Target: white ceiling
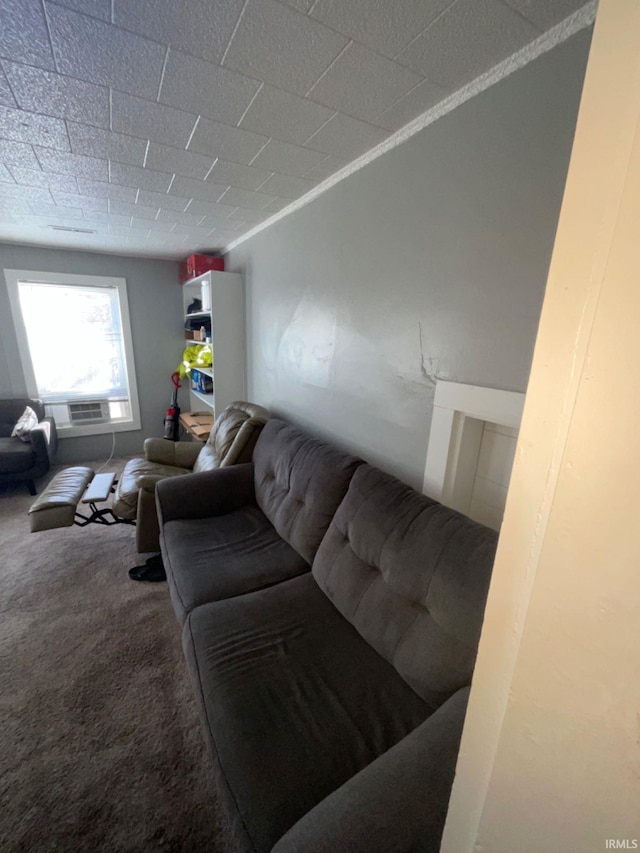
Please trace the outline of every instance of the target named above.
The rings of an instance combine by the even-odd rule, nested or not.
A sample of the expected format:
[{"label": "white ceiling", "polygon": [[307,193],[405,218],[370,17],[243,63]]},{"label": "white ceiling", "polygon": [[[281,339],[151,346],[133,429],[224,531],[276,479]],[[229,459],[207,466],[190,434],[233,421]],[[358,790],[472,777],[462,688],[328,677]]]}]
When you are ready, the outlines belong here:
[{"label": "white ceiling", "polygon": [[[199,250],[219,250],[287,206],[418,116],[531,42],[585,4],[583,0],[59,0],[0,0],[0,240],[174,258]],[[51,225],[93,232],[54,230]]]}]

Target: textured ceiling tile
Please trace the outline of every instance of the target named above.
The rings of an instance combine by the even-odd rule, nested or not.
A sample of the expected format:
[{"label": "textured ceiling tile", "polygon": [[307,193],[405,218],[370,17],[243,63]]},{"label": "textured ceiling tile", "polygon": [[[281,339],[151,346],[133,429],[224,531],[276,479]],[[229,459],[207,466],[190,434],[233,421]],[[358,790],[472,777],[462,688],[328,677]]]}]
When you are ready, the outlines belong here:
[{"label": "textured ceiling tile", "polygon": [[241,221],[252,225],[259,222],[263,221],[268,218],[270,214],[263,210],[261,211],[239,207],[230,214],[230,219]]},{"label": "textured ceiling tile", "polygon": [[294,199],[299,197],[310,191],[316,183],[314,181],[288,175],[274,174],[261,188],[262,192],[286,199]]},{"label": "textured ceiling tile", "polygon": [[71,193],[77,192],[77,184],[75,176],[71,175],[56,175],[44,172],[40,169],[32,169],[19,166],[11,166],[11,172],[16,182],[23,185],[44,187],[54,191],[61,191]]},{"label": "textured ceiling tile", "polygon": [[170,194],[159,193],[146,190],[140,190],[137,200],[137,204],[159,207],[176,211],[184,211],[185,208],[189,201],[189,197],[181,197]]},{"label": "textured ceiling tile", "polygon": [[173,228],[174,224],[173,222],[169,222],[154,220],[146,220],[138,219],[134,216],[132,220],[132,227],[147,227],[154,231],[164,232],[168,232]]},{"label": "textured ceiling tile", "polygon": [[157,221],[172,222],[176,222],[186,226],[198,226],[203,217],[202,215],[186,213],[168,209],[161,209],[157,216]]},{"label": "textured ceiling tile", "polygon": [[86,195],[98,198],[106,198],[134,203],[136,199],[137,192],[137,188],[129,186],[120,186],[101,181],[97,181],[86,179],[79,177],[77,181],[80,193]]},{"label": "textured ceiling tile", "polygon": [[147,167],[193,178],[203,180],[211,168],[214,161],[213,157],[158,144],[150,143],[146,163]]},{"label": "textured ceiling tile", "polygon": [[111,0],[54,0],[57,4],[108,22],[111,20]]},{"label": "textured ceiling tile", "polygon": [[538,36],[540,31],[510,8],[497,0],[459,0],[396,58],[398,62],[408,66],[437,84],[452,90],[461,87],[488,70]]},{"label": "textured ceiling tile", "polygon": [[49,191],[45,188],[18,186],[20,185],[0,183],[0,196],[4,199],[15,199],[21,202],[27,203],[32,201],[45,204],[49,204],[53,203],[53,199]]},{"label": "textured ceiling tile", "polygon": [[109,92],[107,88],[18,63],[5,62],[3,62],[9,82],[21,108],[27,110],[107,128],[109,124]]},{"label": "textured ceiling tile", "polygon": [[61,119],[26,112],[8,107],[0,107],[0,136],[13,141],[39,144],[62,151],[69,151],[69,143],[65,123]]},{"label": "textured ceiling tile", "polygon": [[0,181],[8,183],[16,183],[15,179],[6,167],[0,162]]},{"label": "textured ceiling tile", "polygon": [[[273,201],[266,205],[262,212],[272,215],[278,212],[290,204],[292,200],[285,198],[275,198]],[[238,230],[242,227],[241,223],[237,222],[232,223]]]},{"label": "textured ceiling tile", "polygon": [[40,216],[54,216],[69,219],[79,219],[83,218],[82,210],[77,207],[67,206],[55,204],[49,204],[38,202],[31,202],[30,206],[33,213]]},{"label": "textured ceiling tile", "polygon": [[375,123],[390,130],[397,130],[441,101],[448,95],[447,91],[426,80],[388,109],[375,118]]},{"label": "textured ceiling tile", "polygon": [[222,193],[227,189],[226,185],[220,185],[209,182],[191,179],[181,175],[177,175],[171,187],[171,191],[174,195],[197,199],[205,201],[216,202]]},{"label": "textured ceiling tile", "polygon": [[215,5],[209,0],[181,0],[177,2],[159,3],[155,0],[114,0],[114,20],[116,24],[153,40],[213,62],[219,61],[224,52],[243,5],[243,0],[216,0]]},{"label": "textured ceiling tile", "polygon": [[[131,222],[127,229],[127,233],[131,233],[132,230],[136,231],[140,234],[148,235],[150,231],[150,221],[144,220],[136,220],[135,222],[131,221]],[[114,227],[109,230],[114,232],[120,230],[117,226]],[[123,227],[123,231],[125,230]]]},{"label": "textured ceiling tile", "polygon": [[311,90],[308,97],[331,108],[348,114],[366,121],[374,121],[379,114],[413,89],[423,79],[419,75],[379,55],[360,45],[353,42]]},{"label": "textured ceiling tile", "polygon": [[247,164],[251,161],[268,140],[268,137],[255,134],[245,130],[205,119],[201,119],[196,128],[189,146],[189,150],[232,161]]},{"label": "textured ceiling tile", "polygon": [[348,160],[354,159],[384,140],[389,134],[382,129],[339,113],[308,141],[308,145],[317,150]]},{"label": "textured ceiling tile", "polygon": [[70,192],[62,192],[52,188],[52,194],[57,204],[70,205],[82,208],[85,211],[97,211],[106,212],[108,209],[108,200],[105,198],[94,197]]},{"label": "textured ceiling tile", "polygon": [[301,12],[306,14],[313,5],[314,0],[280,0],[285,4]]},{"label": "textured ceiling tile", "polygon": [[230,70],[180,52],[171,50],[169,54],[159,98],[162,103],[234,125],[239,121],[259,86],[258,81],[249,79]]},{"label": "textured ceiling tile", "polygon": [[105,222],[109,225],[110,230],[115,227],[125,227],[130,226],[131,217],[126,215],[120,214],[114,214],[110,213],[106,215]]},{"label": "textured ceiling tile", "polygon": [[306,172],[304,177],[310,180],[317,181],[322,181],[329,177],[346,166],[348,161],[337,157],[330,156],[326,156],[323,160]]},{"label": "textured ceiling tile", "polygon": [[199,214],[207,217],[208,221],[215,220],[224,220],[232,213],[235,207],[223,204],[209,203],[203,200],[194,199],[188,207],[186,212],[194,215]]},{"label": "textured ceiling tile", "polygon": [[273,171],[301,177],[324,158],[319,152],[275,140],[271,140],[254,161],[252,165]]},{"label": "textured ceiling tile", "polygon": [[220,184],[225,184],[243,189],[254,190],[259,188],[265,181],[270,176],[271,172],[245,165],[219,159],[216,162],[207,180]]},{"label": "textured ceiling tile", "polygon": [[14,107],[18,105],[12,93],[7,78],[0,66],[0,105],[5,106]]},{"label": "textured ceiling tile", "polygon": [[151,140],[160,143],[182,148],[186,146],[198,116],[160,104],[139,98],[114,90],[112,94],[112,130]]},{"label": "textured ceiling tile", "polygon": [[212,233],[212,227],[205,227],[194,225],[189,226],[183,223],[178,222],[173,230],[171,234],[181,238],[188,235],[192,240],[205,239]]},{"label": "textured ceiling tile", "polygon": [[35,151],[43,170],[59,174],[72,174],[96,180],[108,180],[108,161],[78,154],[57,152],[50,149],[34,146]]},{"label": "textured ceiling tile", "polygon": [[132,216],[138,219],[154,220],[159,210],[157,206],[148,206],[137,204],[132,204],[113,200],[109,202],[109,212],[123,215]]},{"label": "textured ceiling tile", "polygon": [[40,170],[39,164],[31,145],[23,143],[18,143],[0,139],[0,160],[9,166],[13,165],[27,168],[35,170]]},{"label": "textured ceiling tile", "polygon": [[155,100],[160,82],[166,50],[164,46],[156,44],[114,26],[49,3],[48,13],[52,39],[59,72],[98,84],[112,86],[120,90]]},{"label": "textured ceiling tile", "polygon": [[74,153],[90,155],[122,163],[138,166],[143,166],[147,144],[146,140],[136,138],[87,125],[67,122],[71,149]]},{"label": "textured ceiling tile", "polygon": [[392,58],[426,27],[445,9],[452,4],[452,0],[379,0],[319,0],[314,4],[311,16],[368,47],[387,57]]},{"label": "textured ceiling tile", "polygon": [[559,23],[567,17],[577,11],[585,5],[585,0],[505,0],[509,5],[526,17],[534,24],[544,30],[548,29]]},{"label": "textured ceiling tile", "polygon": [[141,168],[117,163],[111,163],[111,183],[151,190],[159,192],[166,192],[169,186],[172,176],[165,172],[161,172],[145,168]]},{"label": "textured ceiling tile", "polygon": [[106,212],[82,208],[85,221],[90,222],[91,226],[86,227],[99,227],[103,230],[106,230],[109,214]]},{"label": "textured ceiling tile", "polygon": [[227,190],[220,200],[222,204],[237,205],[253,209],[260,209],[273,199],[274,195],[269,195],[262,193],[232,187]]},{"label": "textured ceiling tile", "polygon": [[254,100],[241,122],[241,127],[287,142],[302,144],[333,115],[333,110],[288,92],[265,85]]},{"label": "textured ceiling tile", "polygon": [[54,62],[41,0],[1,0],[0,7],[1,16],[0,35],[0,56],[9,59],[17,59],[42,68],[56,70]]},{"label": "textured ceiling tile", "polygon": [[314,20],[272,0],[250,0],[229,48],[225,60],[225,65],[286,90],[304,95],[350,40]]},{"label": "textured ceiling tile", "polygon": [[4,197],[0,192],[0,211],[3,211],[17,214],[20,213],[29,213],[31,209],[28,200],[20,198],[16,198]]},{"label": "textured ceiling tile", "polygon": [[83,227],[83,220],[79,218],[64,217],[56,213],[57,207],[53,206],[51,214],[37,215],[39,214],[23,215],[19,216],[19,222],[24,226],[43,228],[47,228],[53,225],[61,225],[73,228]]}]

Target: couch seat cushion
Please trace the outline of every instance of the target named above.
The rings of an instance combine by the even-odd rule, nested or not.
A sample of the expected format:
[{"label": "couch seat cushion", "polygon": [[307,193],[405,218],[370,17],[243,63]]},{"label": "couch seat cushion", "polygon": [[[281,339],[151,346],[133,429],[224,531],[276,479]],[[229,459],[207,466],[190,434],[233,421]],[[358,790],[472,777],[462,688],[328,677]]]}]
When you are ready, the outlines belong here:
[{"label": "couch seat cushion", "polygon": [[125,466],[119,481],[113,501],[113,511],[120,517],[126,519],[135,519],[137,514],[138,494],[138,478],[143,475],[153,475],[165,477],[184,475],[191,472],[189,469],[151,462],[141,457],[129,460]]},{"label": "couch seat cushion", "polygon": [[292,547],[282,540],[263,513],[256,507],[246,507],[240,510],[223,515],[200,519],[185,519],[170,521],[163,525],[161,545],[173,606],[181,623],[195,606],[255,590],[289,579],[309,570],[309,565]]},{"label": "couch seat cushion", "polygon": [[234,827],[242,850],[267,851],[306,812],[424,721],[429,714],[427,706],[387,662],[364,641],[352,625],[328,601],[309,573],[281,584],[246,595],[198,607],[189,616],[183,628],[183,644],[204,717],[205,730],[218,759]]},{"label": "couch seat cushion", "polygon": [[36,457],[31,444],[22,441],[16,437],[0,438],[0,469],[3,474],[16,473],[27,471],[35,466]]}]

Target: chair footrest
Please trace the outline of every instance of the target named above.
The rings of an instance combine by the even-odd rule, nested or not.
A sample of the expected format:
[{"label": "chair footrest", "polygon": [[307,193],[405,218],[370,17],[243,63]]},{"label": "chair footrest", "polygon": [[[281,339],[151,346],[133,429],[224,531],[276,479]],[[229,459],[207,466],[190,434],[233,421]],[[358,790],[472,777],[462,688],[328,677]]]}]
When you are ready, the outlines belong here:
[{"label": "chair footrest", "polygon": [[31,532],[36,532],[60,527],[73,526],[75,517],[76,508],[88,485],[94,478],[94,471],[87,467],[78,466],[68,468],[56,474],[50,483],[29,508],[29,517]]},{"label": "chair footrest", "polygon": [[81,500],[83,504],[94,502],[99,502],[107,500],[111,492],[116,477],[116,473],[101,473],[94,476]]}]

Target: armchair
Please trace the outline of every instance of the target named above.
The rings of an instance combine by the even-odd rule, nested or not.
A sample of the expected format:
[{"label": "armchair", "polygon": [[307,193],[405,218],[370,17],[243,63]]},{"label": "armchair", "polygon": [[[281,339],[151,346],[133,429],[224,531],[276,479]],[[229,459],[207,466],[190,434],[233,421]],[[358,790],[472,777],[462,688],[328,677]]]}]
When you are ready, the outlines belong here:
[{"label": "armchair", "polygon": [[[23,398],[0,399],[0,482],[8,482],[12,481],[25,482],[31,495],[36,495],[35,481],[49,471],[51,458],[57,450],[57,432],[54,418],[46,417],[44,404],[39,400]],[[14,426],[28,405],[38,416],[38,424],[29,434],[29,441],[24,441],[20,438],[11,436]]]},{"label": "armchair", "polygon": [[127,462],[117,487],[113,503],[113,510],[120,518],[136,520],[136,546],[139,553],[159,551],[159,530],[155,500],[155,487],[157,482],[168,477],[178,476],[251,461],[254,447],[261,430],[269,416],[268,411],[262,407],[248,402],[236,401],[228,406],[216,419],[208,440],[204,445],[194,442],[173,442],[165,439],[149,438],[144,441],[144,458],[136,458]]}]

